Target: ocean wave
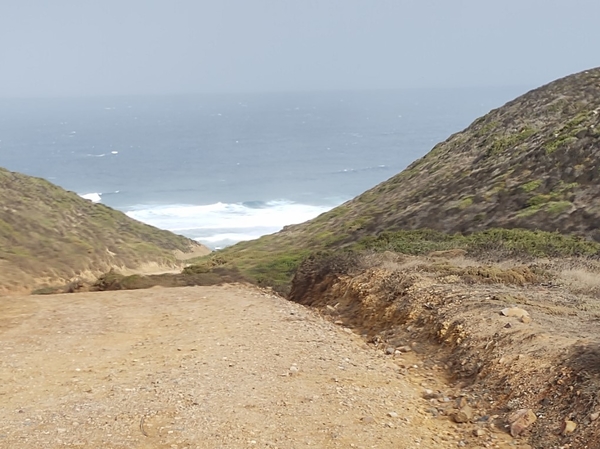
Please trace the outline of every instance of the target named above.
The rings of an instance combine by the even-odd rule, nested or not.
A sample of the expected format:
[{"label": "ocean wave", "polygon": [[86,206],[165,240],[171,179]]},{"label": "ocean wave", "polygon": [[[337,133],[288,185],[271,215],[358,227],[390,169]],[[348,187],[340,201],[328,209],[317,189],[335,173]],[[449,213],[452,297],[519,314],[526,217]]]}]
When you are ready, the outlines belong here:
[{"label": "ocean wave", "polygon": [[211,247],[228,245],[241,241],[254,239],[266,234],[277,232],[287,225],[300,223],[311,219],[330,209],[330,206],[317,206],[298,203],[283,200],[266,202],[256,201],[241,203],[217,203],[206,205],[184,205],[147,206],[142,205],[131,208],[125,213],[132,218],[159,228],[177,232],[199,241]]},{"label": "ocean wave", "polygon": [[[107,153],[95,154],[94,154],[89,153],[85,155],[88,157],[101,158],[107,156]],[[110,154],[112,155],[116,155],[120,152],[116,151],[111,151]]]},{"label": "ocean wave", "polygon": [[86,194],[79,194],[80,197],[91,201],[94,203],[98,203],[102,201],[101,200],[102,193],[88,193]]},{"label": "ocean wave", "polygon": [[348,168],[340,170],[334,173],[340,174],[351,173],[357,173],[369,171],[374,171],[387,170],[391,168],[387,165],[376,165],[378,166],[374,166],[359,168]]},{"label": "ocean wave", "polygon": [[217,234],[205,237],[198,237],[197,240],[202,240],[209,243],[217,243],[227,241],[232,242],[236,242],[250,240],[257,238],[255,234],[235,233],[224,233],[222,234]]},{"label": "ocean wave", "polygon": [[193,239],[203,244],[211,249],[216,250],[229,246],[242,241],[246,241],[255,239],[260,237],[263,234],[239,233],[225,233],[202,237],[197,237]]},{"label": "ocean wave", "polygon": [[120,191],[116,190],[118,191],[111,192],[107,192],[101,193],[97,192],[81,194],[77,194],[82,198],[87,199],[95,203],[103,202],[102,201],[103,197],[107,196],[116,195],[120,193]]}]

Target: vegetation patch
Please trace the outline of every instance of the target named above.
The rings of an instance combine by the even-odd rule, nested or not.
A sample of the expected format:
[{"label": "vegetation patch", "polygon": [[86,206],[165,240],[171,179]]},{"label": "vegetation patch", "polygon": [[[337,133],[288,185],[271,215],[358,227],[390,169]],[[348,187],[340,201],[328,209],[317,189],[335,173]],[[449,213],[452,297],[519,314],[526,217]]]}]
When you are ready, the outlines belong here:
[{"label": "vegetation patch", "polygon": [[544,146],[547,154],[552,154],[561,147],[566,146],[575,142],[577,138],[573,136],[560,136],[548,142]]},{"label": "vegetation patch", "polygon": [[539,212],[542,208],[544,204],[536,204],[527,207],[518,212],[516,215],[519,218],[526,218],[534,215]]},{"label": "vegetation patch", "polygon": [[442,264],[431,264],[418,266],[421,271],[437,273],[441,276],[459,276],[464,282],[473,283],[478,283],[501,284],[522,286],[526,284],[538,283],[549,278],[542,271],[526,266],[522,266],[506,269],[495,266],[477,266],[459,267],[446,263]]},{"label": "vegetation patch", "polygon": [[542,181],[538,179],[537,180],[533,180],[524,184],[521,185],[521,189],[526,192],[528,193],[538,189],[542,183]]},{"label": "vegetation patch", "polygon": [[[0,281],[7,286],[17,275],[23,287],[35,285],[35,278],[48,278],[60,285],[84,271],[102,272],[113,266],[136,268],[147,262],[168,266],[176,265],[175,251],[188,252],[196,243],[184,237],[140,223],[119,212],[101,204],[95,204],[44,180],[16,173],[0,168],[0,259],[5,261],[18,271],[0,273]],[[37,293],[44,292],[45,287]]]},{"label": "vegetation patch", "polygon": [[600,244],[574,236],[568,236],[557,233],[519,229],[492,229],[467,235],[459,234],[448,234],[431,230],[385,232],[375,237],[367,237],[362,239],[352,247],[357,250],[392,251],[406,254],[421,255],[436,251],[455,249],[463,249],[472,255],[484,255],[492,252],[509,257],[561,257],[584,256],[600,256]]},{"label": "vegetation patch", "polygon": [[550,202],[546,205],[545,209],[552,214],[560,214],[572,208],[573,206],[572,202],[566,201],[552,201],[554,202]]},{"label": "vegetation patch", "polygon": [[[442,251],[462,250],[473,257],[519,258],[593,256],[600,257],[600,244],[592,242],[573,236],[567,236],[557,233],[519,229],[501,229],[497,228],[469,234],[451,234],[428,229],[383,232],[375,236],[367,236],[344,245],[320,245],[313,241],[309,241],[301,248],[291,240],[281,244],[281,236],[273,235],[263,237],[255,241],[244,242],[207,256],[200,262],[183,271],[188,274],[214,274],[216,267],[235,271],[241,279],[263,286],[267,286],[284,295],[288,294],[292,278],[303,261],[315,254],[330,254],[332,261],[346,253],[356,255],[367,252],[383,252],[387,251],[410,255],[426,255]],[[477,272],[463,272],[465,276],[470,276],[474,279],[499,279],[505,275],[484,271]]]},{"label": "vegetation patch", "polygon": [[206,286],[246,281],[237,270],[228,268],[216,267],[208,271],[202,272],[194,272],[190,271],[179,274],[139,275],[133,275],[127,276],[117,273],[112,270],[99,277],[97,281],[91,286],[90,290],[95,291],[103,291],[126,290],[144,289],[158,286],[163,287],[178,287],[200,285]]},{"label": "vegetation patch", "polygon": [[467,208],[473,204],[473,197],[469,196],[469,197],[464,198],[460,201],[458,206],[459,208],[459,209],[463,210]]},{"label": "vegetation patch", "polygon": [[522,143],[530,137],[534,135],[537,131],[536,129],[529,127],[524,127],[521,131],[515,134],[511,134],[507,136],[502,137],[498,137],[489,148],[487,152],[487,156],[495,156],[500,154],[509,149],[517,146]]}]

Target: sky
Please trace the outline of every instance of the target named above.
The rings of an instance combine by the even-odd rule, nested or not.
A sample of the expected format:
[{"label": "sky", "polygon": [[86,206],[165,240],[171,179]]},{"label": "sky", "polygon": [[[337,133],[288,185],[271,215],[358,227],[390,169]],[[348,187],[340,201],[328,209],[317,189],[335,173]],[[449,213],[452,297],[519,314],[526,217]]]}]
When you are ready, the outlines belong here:
[{"label": "sky", "polygon": [[600,40],[600,0],[201,0],[0,0],[0,97],[81,96],[325,90],[498,86],[537,86],[557,78],[600,65],[600,54],[596,51]]}]

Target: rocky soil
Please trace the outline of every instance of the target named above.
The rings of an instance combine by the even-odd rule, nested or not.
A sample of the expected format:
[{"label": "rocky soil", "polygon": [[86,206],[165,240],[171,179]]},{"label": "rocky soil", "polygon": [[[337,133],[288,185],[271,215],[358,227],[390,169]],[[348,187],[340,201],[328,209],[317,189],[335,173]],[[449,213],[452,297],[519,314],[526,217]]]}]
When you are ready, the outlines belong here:
[{"label": "rocky soil", "polygon": [[529,448],[524,439],[513,439],[503,426],[496,426],[492,419],[479,419],[475,403],[446,381],[444,365],[435,355],[371,344],[344,326],[312,310],[253,287],[237,285],[59,295],[0,298],[0,448],[22,449],[78,447],[85,448],[337,448],[453,448],[458,447]]},{"label": "rocky soil", "polygon": [[433,416],[444,415],[456,420],[456,411],[445,407],[444,398],[450,394],[461,398],[464,415],[459,419],[475,424],[475,432],[486,427],[482,423],[493,424],[538,449],[600,448],[600,341],[598,337],[600,276],[597,262],[589,261],[587,268],[563,270],[563,266],[575,265],[575,261],[540,261],[524,264],[515,261],[489,265],[463,258],[415,257],[386,253],[361,260],[362,266],[328,259],[310,259],[302,265],[295,277],[290,299],[320,310],[332,320],[352,329],[366,340],[395,357],[416,352],[421,357],[434,358],[447,369],[447,385],[440,390],[433,388],[426,396],[430,401],[429,411]]}]

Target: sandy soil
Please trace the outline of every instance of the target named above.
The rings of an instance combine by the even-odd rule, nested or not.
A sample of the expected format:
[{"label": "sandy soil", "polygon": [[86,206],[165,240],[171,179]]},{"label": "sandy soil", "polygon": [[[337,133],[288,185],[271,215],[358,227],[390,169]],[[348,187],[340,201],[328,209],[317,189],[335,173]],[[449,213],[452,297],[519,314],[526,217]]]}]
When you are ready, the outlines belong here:
[{"label": "sandy soil", "polygon": [[[418,359],[414,352],[400,359],[373,348],[347,329],[326,320],[311,310],[250,286],[219,286],[63,295],[0,298],[0,448],[205,448],[343,448],[419,448],[484,447],[476,443],[462,442],[460,428],[446,417],[432,417],[426,410],[428,403],[422,397],[425,388],[443,388],[443,375],[433,361]],[[501,431],[487,439],[486,447],[520,447]]]}]

